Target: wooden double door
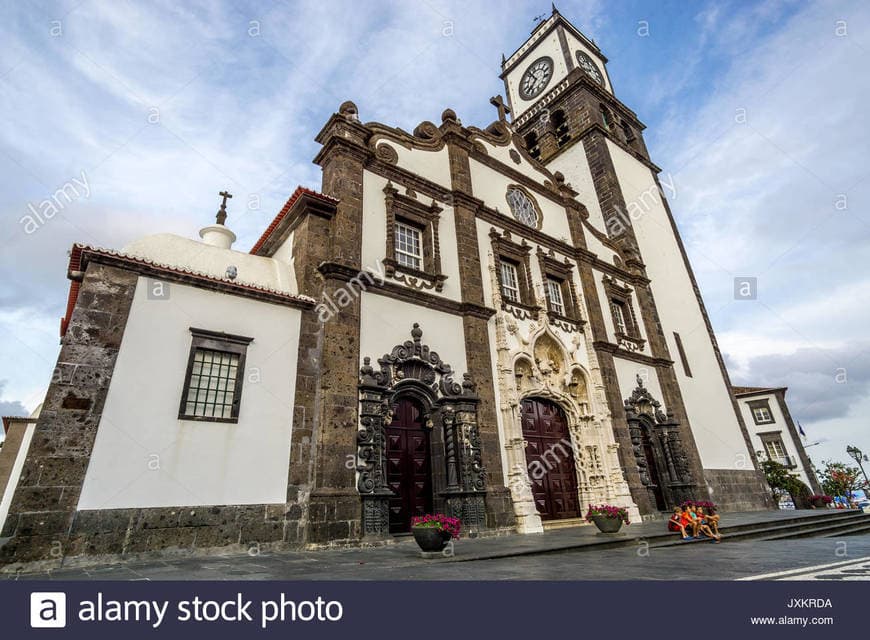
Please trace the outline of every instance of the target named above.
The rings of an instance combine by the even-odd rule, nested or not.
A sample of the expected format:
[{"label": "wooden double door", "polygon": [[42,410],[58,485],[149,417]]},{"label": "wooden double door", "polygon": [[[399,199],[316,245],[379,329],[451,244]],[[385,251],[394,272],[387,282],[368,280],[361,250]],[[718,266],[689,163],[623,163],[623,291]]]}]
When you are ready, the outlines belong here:
[{"label": "wooden double door", "polygon": [[389,530],[391,534],[410,532],[411,517],[433,512],[433,497],[430,440],[430,432],[425,425],[425,415],[421,404],[410,398],[402,398],[396,403],[392,420],[385,430],[387,463],[386,468],[387,483],[393,494],[389,502]]},{"label": "wooden double door", "polygon": [[580,511],[574,455],[566,415],[556,403],[537,399],[526,399],[521,402],[521,416],[523,437],[526,442],[525,454],[534,502],[542,520],[554,520],[580,517]]}]

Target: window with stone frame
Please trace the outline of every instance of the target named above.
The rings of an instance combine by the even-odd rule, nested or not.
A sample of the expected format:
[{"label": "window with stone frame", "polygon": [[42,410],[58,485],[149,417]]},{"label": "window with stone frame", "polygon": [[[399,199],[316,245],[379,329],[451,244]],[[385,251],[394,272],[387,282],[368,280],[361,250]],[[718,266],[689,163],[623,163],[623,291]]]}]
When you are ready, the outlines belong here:
[{"label": "window with stone frame", "polygon": [[241,399],[247,348],[253,338],[245,337],[190,327],[191,344],[178,418],[184,420],[237,423]]},{"label": "window with stone frame", "polygon": [[768,399],[761,399],[748,402],[748,407],[749,407],[756,425],[775,423]]},{"label": "window with stone frame", "polygon": [[386,275],[417,289],[434,289],[440,292],[447,277],[441,271],[440,243],[438,230],[441,208],[433,201],[430,205],[426,205],[410,195],[400,194],[391,182],[384,187],[387,226],[386,249],[386,256],[383,261]]},{"label": "window with stone frame", "polygon": [[569,331],[578,329],[583,322],[579,301],[573,278],[573,264],[567,258],[560,260],[556,258],[553,251],[547,253],[539,248],[537,253],[540,269],[544,284],[544,292],[547,304],[548,315],[551,321]]},{"label": "window with stone frame", "polygon": [[536,229],[540,229],[542,222],[542,213],[536,200],[525,187],[516,184],[512,184],[508,186],[505,197],[512,215],[516,220],[529,227]]},{"label": "window with stone frame", "polygon": [[788,454],[781,436],[781,432],[777,431],[773,432],[767,432],[759,434],[764,448],[764,452],[768,459],[779,463],[789,468],[793,468],[797,466],[795,460]]},{"label": "window with stone frame", "polygon": [[529,258],[531,247],[523,240],[519,243],[513,242],[509,230],[502,234],[493,228],[490,233],[497,277],[502,301],[502,308],[511,311],[516,317],[532,317],[538,309],[537,302],[531,283]]},{"label": "window with stone frame", "polygon": [[615,335],[619,345],[627,349],[634,351],[642,349],[646,342],[641,336],[640,330],[635,316],[632,301],[632,291],[629,287],[620,285],[612,278],[605,276],[603,280],[607,297]]}]

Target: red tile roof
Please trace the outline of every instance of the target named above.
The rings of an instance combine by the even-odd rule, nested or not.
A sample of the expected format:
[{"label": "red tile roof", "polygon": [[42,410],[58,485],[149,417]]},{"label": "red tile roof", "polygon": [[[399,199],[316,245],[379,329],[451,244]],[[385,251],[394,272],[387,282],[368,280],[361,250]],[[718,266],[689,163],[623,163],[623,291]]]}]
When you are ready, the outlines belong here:
[{"label": "red tile roof", "polygon": [[[156,263],[147,259],[118,252],[79,244],[74,244],[71,252],[68,273],[68,278],[76,271],[82,271],[83,262],[87,255],[109,257],[121,262],[130,267],[147,267],[149,270],[167,274],[179,274],[203,281],[216,282],[241,292],[255,292],[267,294],[283,300],[314,304],[314,300],[309,297],[302,295],[292,294],[242,282],[230,281],[208,274],[174,267],[170,265]],[[65,335],[78,297],[80,284],[77,280],[71,282],[65,317],[61,319],[61,338]]]},{"label": "red tile roof", "polygon": [[298,186],[282,208],[252,248],[249,253],[256,254],[282,221],[302,194],[307,194],[311,196],[322,200],[333,205],[339,201],[328,196],[301,186]]}]

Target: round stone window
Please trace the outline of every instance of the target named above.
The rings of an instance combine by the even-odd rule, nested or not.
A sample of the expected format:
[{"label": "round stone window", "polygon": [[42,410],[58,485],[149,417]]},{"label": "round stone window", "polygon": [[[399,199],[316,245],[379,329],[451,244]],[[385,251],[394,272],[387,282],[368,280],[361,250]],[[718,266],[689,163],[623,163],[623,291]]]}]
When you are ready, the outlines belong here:
[{"label": "round stone window", "polygon": [[532,199],[528,196],[526,192],[516,187],[510,187],[507,192],[506,199],[513,215],[518,221],[532,228],[537,228],[539,221],[539,215],[537,207]]}]

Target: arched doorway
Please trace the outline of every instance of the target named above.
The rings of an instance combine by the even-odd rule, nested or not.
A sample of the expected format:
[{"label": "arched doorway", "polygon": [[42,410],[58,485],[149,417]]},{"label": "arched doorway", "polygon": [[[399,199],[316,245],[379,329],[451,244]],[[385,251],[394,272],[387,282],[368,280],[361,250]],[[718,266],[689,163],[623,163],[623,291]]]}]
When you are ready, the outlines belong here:
[{"label": "arched doorway", "polygon": [[532,494],[538,512],[543,521],[580,517],[580,511],[574,453],[565,412],[556,404],[546,400],[531,398],[521,401],[521,418],[523,437],[526,443],[525,452]]},{"label": "arched doorway", "polygon": [[413,516],[422,515],[432,511],[433,501],[430,447],[430,432],[426,427],[423,407],[417,400],[407,397],[398,399],[393,408],[392,422],[385,427],[387,465],[386,470],[387,487],[392,491],[393,495],[389,500],[389,530],[391,534],[409,532]]}]

